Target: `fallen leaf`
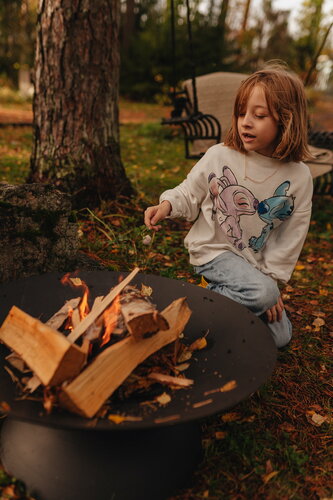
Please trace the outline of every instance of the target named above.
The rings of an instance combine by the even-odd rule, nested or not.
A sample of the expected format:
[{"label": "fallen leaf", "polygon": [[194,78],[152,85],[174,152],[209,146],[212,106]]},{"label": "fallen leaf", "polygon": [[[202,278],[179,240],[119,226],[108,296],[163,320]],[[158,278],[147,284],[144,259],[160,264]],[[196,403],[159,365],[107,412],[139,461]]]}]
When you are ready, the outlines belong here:
[{"label": "fallen leaf", "polygon": [[227,432],[223,431],[219,431],[215,432],[215,439],[219,440],[223,439],[227,436]]},{"label": "fallen leaf", "polygon": [[69,278],[69,279],[74,286],[82,286],[82,284],[83,284],[81,279],[79,278],[75,278],[76,277],[72,278]]},{"label": "fallen leaf", "polygon": [[309,423],[318,427],[320,426],[328,420],[328,418],[317,413],[314,411],[310,410],[306,412],[306,416]]},{"label": "fallen leaf", "polygon": [[189,368],[190,364],[191,363],[183,363],[181,364],[176,366],[177,371],[181,372],[184,371]]},{"label": "fallen leaf", "polygon": [[168,404],[171,400],[171,396],[165,392],[155,398],[155,402],[156,400],[159,404],[164,405]]},{"label": "fallen leaf", "polygon": [[112,422],[116,424],[119,424],[126,420],[126,417],[119,415],[115,414],[111,414],[106,418]]},{"label": "fallen leaf", "polygon": [[207,345],[207,341],[205,337],[203,337],[196,339],[189,347],[189,348],[191,351],[204,349]]},{"label": "fallen leaf", "polygon": [[234,380],[228,382],[222,386],[215,389],[210,390],[205,392],[204,395],[213,394],[213,393],[222,392],[227,392],[232,390],[236,388],[237,386],[237,382]]},{"label": "fallen leaf", "polygon": [[231,422],[235,421],[240,420],[241,417],[239,413],[235,412],[230,412],[221,416],[221,420],[224,422]]},{"label": "fallen leaf", "polygon": [[192,352],[186,349],[180,353],[180,354],[177,359],[177,363],[183,363],[189,360],[192,356]]},{"label": "fallen leaf", "polygon": [[296,271],[300,271],[305,269],[305,266],[300,264],[301,265],[296,265],[295,268]]},{"label": "fallen leaf", "polygon": [[264,483],[265,484],[267,483],[280,472],[278,471],[273,471],[267,474],[265,474],[261,476]]},{"label": "fallen leaf", "polygon": [[325,325],[325,321],[321,318],[318,317],[313,321],[312,325],[315,326],[315,330],[313,331],[320,331],[320,327]]},{"label": "fallen leaf", "polygon": [[329,292],[328,289],[320,288],[319,290],[319,294],[323,296],[328,296]]},{"label": "fallen leaf", "polygon": [[151,296],[153,292],[153,289],[149,286],[147,286],[143,284],[141,286],[141,294],[145,296]]},{"label": "fallen leaf", "polygon": [[5,401],[0,401],[0,416],[5,415],[7,415],[10,411],[10,405]]}]

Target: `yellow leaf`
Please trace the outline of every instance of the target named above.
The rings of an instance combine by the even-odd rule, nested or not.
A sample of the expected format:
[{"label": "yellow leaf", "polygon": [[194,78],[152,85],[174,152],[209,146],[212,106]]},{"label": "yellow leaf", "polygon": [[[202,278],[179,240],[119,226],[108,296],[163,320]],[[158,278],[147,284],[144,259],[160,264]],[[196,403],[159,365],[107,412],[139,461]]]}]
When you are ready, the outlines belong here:
[{"label": "yellow leaf", "polygon": [[295,268],[296,271],[300,271],[305,269],[305,266],[300,264],[298,265],[296,265]]},{"label": "yellow leaf", "polygon": [[221,416],[221,420],[224,422],[231,422],[236,421],[240,419],[240,417],[239,413],[235,412],[230,412]]},{"label": "yellow leaf", "polygon": [[119,424],[126,420],[126,417],[120,415],[114,414],[109,414],[107,418],[112,422],[116,424]]},{"label": "yellow leaf", "polygon": [[313,325],[318,328],[324,325],[325,325],[325,323],[324,319],[318,317],[316,318],[315,319],[312,324]]},{"label": "yellow leaf", "polygon": [[233,390],[237,387],[237,382],[234,380],[232,380],[228,382],[220,388],[220,392],[227,392]]},{"label": "yellow leaf", "polygon": [[159,396],[154,399],[159,403],[159,404],[164,405],[168,404],[171,400],[171,396],[165,392]]},{"label": "yellow leaf", "polygon": [[192,351],[195,350],[199,350],[204,349],[207,345],[207,341],[205,337],[202,337],[197,339],[190,345],[189,349]]},{"label": "yellow leaf", "polygon": [[82,280],[79,278],[75,278],[76,277],[72,278],[69,278],[71,282],[74,286],[82,286]]},{"label": "yellow leaf", "polygon": [[327,289],[321,288],[319,290],[319,294],[323,296],[328,296],[328,292],[329,293]]},{"label": "yellow leaf", "polygon": [[267,483],[280,472],[278,471],[273,471],[269,473],[261,476],[264,483],[265,484]]}]

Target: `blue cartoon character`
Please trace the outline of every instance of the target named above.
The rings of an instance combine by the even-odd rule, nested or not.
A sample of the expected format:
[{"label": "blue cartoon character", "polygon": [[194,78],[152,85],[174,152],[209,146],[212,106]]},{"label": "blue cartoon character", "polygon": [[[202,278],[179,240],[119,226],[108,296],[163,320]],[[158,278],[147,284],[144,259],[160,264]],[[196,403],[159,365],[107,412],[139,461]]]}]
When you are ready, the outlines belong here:
[{"label": "blue cartoon character", "polygon": [[230,242],[239,250],[243,250],[246,246],[242,239],[242,232],[239,221],[241,215],[254,215],[258,206],[258,201],[250,191],[246,187],[239,185],[235,176],[229,167],[223,166],[222,176],[218,178],[213,172],[208,176],[209,190],[213,205],[212,212],[212,217],[214,220],[216,213],[221,228]]},{"label": "blue cartoon character", "polygon": [[262,221],[266,222],[266,224],[263,228],[259,237],[252,236],[249,241],[249,247],[257,252],[263,248],[270,233],[270,232],[274,227],[274,220],[284,221],[291,215],[294,209],[294,197],[291,195],[287,195],[290,185],[290,181],[285,181],[276,189],[273,196],[260,202],[258,206],[258,215]]}]

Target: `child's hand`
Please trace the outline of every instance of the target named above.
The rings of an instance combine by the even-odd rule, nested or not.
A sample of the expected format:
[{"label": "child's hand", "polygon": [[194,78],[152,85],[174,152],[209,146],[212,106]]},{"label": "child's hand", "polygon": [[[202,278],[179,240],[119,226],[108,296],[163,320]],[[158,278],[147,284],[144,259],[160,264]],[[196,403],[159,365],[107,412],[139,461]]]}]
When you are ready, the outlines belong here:
[{"label": "child's hand", "polygon": [[144,218],[144,222],[147,227],[156,231],[161,229],[162,225],[155,225],[160,221],[164,219],[171,213],[172,207],[169,201],[165,200],[158,205],[147,208],[145,212]]},{"label": "child's hand", "polygon": [[277,321],[281,321],[284,308],[284,305],[281,296],[278,299],[277,303],[271,308],[266,311],[267,319],[269,323],[271,323]]}]

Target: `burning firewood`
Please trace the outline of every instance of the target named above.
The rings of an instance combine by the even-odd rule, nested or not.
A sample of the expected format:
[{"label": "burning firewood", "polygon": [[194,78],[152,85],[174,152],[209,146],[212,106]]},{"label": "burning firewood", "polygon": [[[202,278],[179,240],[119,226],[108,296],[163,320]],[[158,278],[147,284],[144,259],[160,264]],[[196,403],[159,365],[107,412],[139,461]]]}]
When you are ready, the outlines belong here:
[{"label": "burning firewood", "polygon": [[87,417],[93,417],[105,402],[135,368],[139,364],[153,353],[177,339],[190,318],[191,312],[184,297],[171,303],[162,313],[169,325],[168,330],[160,331],[153,336],[145,339],[136,340],[132,335],[106,349],[100,354],[95,359],[83,372],[67,385],[64,385],[60,399],[60,403],[69,410]]}]

